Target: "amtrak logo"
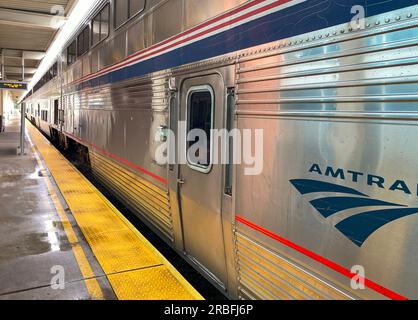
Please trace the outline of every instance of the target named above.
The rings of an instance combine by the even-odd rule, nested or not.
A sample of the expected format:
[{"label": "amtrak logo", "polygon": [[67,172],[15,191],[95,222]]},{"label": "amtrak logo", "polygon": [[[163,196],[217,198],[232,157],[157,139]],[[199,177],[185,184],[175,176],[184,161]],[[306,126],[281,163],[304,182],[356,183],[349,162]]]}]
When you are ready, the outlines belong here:
[{"label": "amtrak logo", "polygon": [[[329,218],[346,210],[359,208],[360,212],[350,216],[334,226],[358,247],[362,247],[366,240],[375,232],[382,227],[396,220],[418,213],[418,208],[409,208],[405,205],[370,198],[369,196],[354,189],[336,184],[316,180],[302,179],[290,180],[290,182],[298,191],[302,196],[315,193],[338,193],[342,196],[332,196],[316,199],[309,202],[325,219]],[[322,175],[322,171],[318,165],[314,165],[315,172]],[[331,168],[328,167],[326,172],[337,172]],[[387,207],[387,209],[380,209],[382,207]],[[311,167],[310,173],[313,172]],[[362,173],[357,173],[363,175]]]}]

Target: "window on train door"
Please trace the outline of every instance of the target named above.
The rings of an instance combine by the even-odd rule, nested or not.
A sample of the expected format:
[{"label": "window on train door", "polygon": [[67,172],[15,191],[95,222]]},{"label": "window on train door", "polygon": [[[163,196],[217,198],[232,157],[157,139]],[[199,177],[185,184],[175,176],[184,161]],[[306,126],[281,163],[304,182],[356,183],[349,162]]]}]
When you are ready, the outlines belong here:
[{"label": "window on train door", "polygon": [[108,37],[109,33],[109,25],[110,7],[108,3],[93,19],[92,22],[92,28],[91,32],[92,42],[92,46],[94,46],[102,41]]},{"label": "window on train door", "polygon": [[144,10],[145,6],[145,0],[115,0],[114,9],[114,13],[115,29],[119,28],[129,20]]},{"label": "window on train door", "polygon": [[186,120],[187,124],[186,145],[186,155],[187,161],[190,167],[198,171],[205,173],[210,173],[212,162],[212,141],[211,130],[213,129],[214,121],[214,95],[213,90],[210,86],[206,85],[204,86],[192,87],[189,91],[187,97],[187,111]]}]

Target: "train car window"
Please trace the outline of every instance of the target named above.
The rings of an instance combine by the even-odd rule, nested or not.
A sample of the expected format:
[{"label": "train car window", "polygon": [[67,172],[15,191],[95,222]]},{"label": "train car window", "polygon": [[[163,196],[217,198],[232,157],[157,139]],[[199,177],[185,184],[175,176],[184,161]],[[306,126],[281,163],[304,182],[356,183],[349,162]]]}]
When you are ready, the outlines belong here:
[{"label": "train car window", "polygon": [[53,78],[57,76],[58,74],[58,64],[56,63],[55,62],[52,68],[52,76]]},{"label": "train car window", "polygon": [[69,46],[67,49],[67,65],[69,65],[73,64],[76,60],[76,46],[77,48],[76,40],[74,40]]},{"label": "train car window", "polygon": [[88,25],[79,35],[77,39],[78,46],[77,49],[78,56],[80,56],[87,52],[89,50],[90,44],[90,28]]},{"label": "train car window", "polygon": [[115,3],[115,27],[117,28],[123,24],[128,20],[129,14],[129,0],[116,0]]},{"label": "train car window", "polygon": [[107,5],[101,12],[101,18],[100,37],[100,41],[102,41],[108,37],[110,29],[110,5]]},{"label": "train car window", "polygon": [[92,38],[92,44],[93,46],[97,44],[107,38],[109,34],[109,14],[110,8],[109,4],[108,4],[100,11],[92,21],[92,32],[91,30]]},{"label": "train car window", "polygon": [[145,4],[145,0],[129,0],[130,4],[129,8],[130,10],[129,18],[133,17],[134,16],[138,13],[142,11],[144,8]]},{"label": "train car window", "polygon": [[160,42],[172,36],[181,32],[182,28],[182,19],[178,19],[172,18],[167,19],[167,17],[182,17],[182,0],[173,0],[164,3],[155,10],[153,14],[153,33],[154,43]]},{"label": "train car window", "polygon": [[92,21],[92,44],[93,46],[99,42],[100,42],[100,35],[101,17],[101,13],[99,13]]},{"label": "train car window", "polygon": [[143,11],[145,7],[145,0],[115,0],[114,13],[115,29],[119,28],[129,20],[139,13]]},{"label": "train car window", "polygon": [[[211,155],[212,143],[211,130],[213,127],[213,111],[214,96],[212,88],[209,86],[200,86],[192,88],[191,89],[188,94],[187,111],[187,136],[189,136],[187,140],[192,140],[186,142],[186,152],[188,164],[196,170],[207,173],[211,170]],[[200,134],[196,129],[200,130]],[[200,139],[207,139],[203,141]],[[198,144],[200,147],[196,148]]]}]

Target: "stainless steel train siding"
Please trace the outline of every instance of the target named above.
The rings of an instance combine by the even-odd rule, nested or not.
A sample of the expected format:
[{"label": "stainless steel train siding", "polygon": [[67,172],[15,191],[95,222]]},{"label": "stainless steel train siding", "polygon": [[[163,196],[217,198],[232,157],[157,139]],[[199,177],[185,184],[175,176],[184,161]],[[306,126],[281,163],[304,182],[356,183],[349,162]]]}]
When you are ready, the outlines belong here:
[{"label": "stainless steel train siding", "polygon": [[[370,277],[380,284],[385,283],[396,292],[407,292],[409,296],[416,296],[418,279],[418,261],[412,258],[418,249],[414,235],[417,225],[417,216],[411,216],[400,222],[387,225],[368,239],[361,248],[355,246],[333,226],[357,211],[353,211],[324,220],[310,204],[318,195],[303,197],[289,182],[294,179],[315,179],[350,186],[372,197],[413,207],[417,207],[416,189],[410,195],[401,190],[389,191],[391,180],[384,188],[372,188],[364,177],[354,184],[346,173],[346,181],[325,176],[326,166],[379,175],[393,180],[406,179],[414,186],[418,180],[416,169],[417,144],[412,137],[416,135],[417,97],[417,27],[415,22],[397,24],[355,34],[341,35],[337,41],[323,40],[319,46],[303,45],[275,50],[269,45],[258,49],[266,53],[255,55],[250,53],[239,58],[237,68],[237,128],[264,128],[265,146],[264,174],[254,177],[245,176],[241,167],[237,168],[236,213],[262,226],[268,226],[270,231],[344,266],[362,265]],[[284,298],[331,297],[323,289],[318,290],[301,276],[287,260],[290,255],[308,270],[314,265],[316,274],[340,283],[347,281],[341,273],[331,269],[303,254],[295,253],[295,247],[268,237],[260,237],[260,233],[238,222],[236,235],[240,278],[240,293],[245,297],[268,298],[280,296]],[[323,30],[306,37],[327,38],[334,30]],[[314,164],[321,164],[323,175],[308,172]],[[381,16],[367,22],[373,25],[389,16]],[[371,292],[360,292],[370,298],[379,298]]]},{"label": "stainless steel train siding", "polygon": [[[167,102],[169,92],[166,78],[149,78],[130,81],[112,87],[102,88],[98,91],[94,90],[86,90],[81,94],[79,103],[75,103],[74,109],[80,107],[79,123],[68,120],[69,126],[66,131],[71,132],[71,127],[78,128],[71,134],[82,137],[86,141],[94,141],[94,145],[90,145],[90,158],[93,171],[100,178],[134,211],[147,213],[146,217],[170,240],[174,239],[167,184],[167,168],[157,164],[154,157],[156,145],[154,136],[159,126],[167,124],[168,117]],[[140,167],[133,164],[140,164]]]},{"label": "stainless steel train siding", "polygon": [[[418,100],[418,69],[417,65],[418,7],[414,6],[366,18],[365,30],[353,30],[349,23],[315,31],[130,79],[96,86],[73,84],[78,80],[135,52],[246,2],[232,0],[225,9],[222,1],[201,1],[206,10],[195,10],[189,1],[163,1],[156,7],[157,1],[147,1],[145,13],[117,31],[112,30],[108,40],[93,49],[68,68],[61,62],[58,76],[27,98],[29,116],[48,134],[56,132],[87,147],[93,171],[119,198],[142,217],[190,262],[232,298],[253,299],[388,299],[418,298],[418,237],[418,210],[416,161],[418,146],[416,141]],[[242,165],[234,165],[232,196],[224,192],[226,166],[215,165],[209,174],[198,173],[185,165],[159,166],[153,155],[161,142],[156,139],[156,133],[166,128],[176,129],[176,120],[184,120],[188,90],[202,85],[211,86],[215,100],[214,128],[225,128],[227,110],[232,100],[235,109],[234,126],[240,129],[264,129],[264,170],[260,176],[246,176]],[[353,270],[365,270],[360,279],[365,289],[352,288]],[[49,110],[47,122],[40,120],[37,108]],[[53,109],[57,99],[62,112],[57,123]],[[162,17],[166,18],[166,24],[152,24]],[[181,21],[181,8],[186,8]]]}]

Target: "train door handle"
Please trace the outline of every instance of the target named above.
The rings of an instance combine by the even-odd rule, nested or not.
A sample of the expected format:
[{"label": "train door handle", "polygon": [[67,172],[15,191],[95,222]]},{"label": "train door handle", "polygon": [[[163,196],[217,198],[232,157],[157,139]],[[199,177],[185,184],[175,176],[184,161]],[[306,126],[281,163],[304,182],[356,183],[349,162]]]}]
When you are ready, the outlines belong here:
[{"label": "train door handle", "polygon": [[186,182],[182,179],[177,179],[177,183],[180,185],[184,185],[185,183]]}]

